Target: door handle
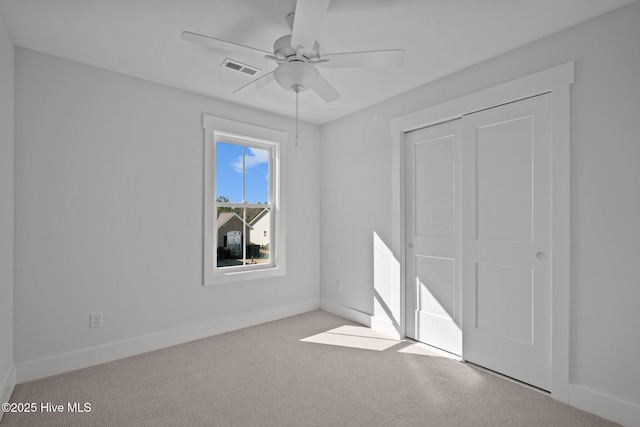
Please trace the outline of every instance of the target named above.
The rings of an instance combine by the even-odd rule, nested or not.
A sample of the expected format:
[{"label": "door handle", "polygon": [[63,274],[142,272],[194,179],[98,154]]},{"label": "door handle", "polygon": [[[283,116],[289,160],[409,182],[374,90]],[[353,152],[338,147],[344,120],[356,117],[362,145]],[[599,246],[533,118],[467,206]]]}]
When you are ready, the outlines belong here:
[{"label": "door handle", "polygon": [[541,251],[537,253],[536,256],[537,259],[542,261],[547,259],[547,253]]},{"label": "door handle", "polygon": [[408,245],[409,248],[413,248],[413,246],[414,246],[412,242],[409,242]]}]

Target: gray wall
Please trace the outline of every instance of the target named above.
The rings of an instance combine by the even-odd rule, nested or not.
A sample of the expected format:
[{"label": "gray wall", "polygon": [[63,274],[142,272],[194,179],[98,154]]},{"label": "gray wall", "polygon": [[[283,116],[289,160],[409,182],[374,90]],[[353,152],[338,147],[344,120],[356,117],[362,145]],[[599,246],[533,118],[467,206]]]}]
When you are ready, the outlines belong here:
[{"label": "gray wall", "polygon": [[[321,160],[322,297],[329,302],[374,315],[374,245],[377,237],[398,257],[400,248],[392,248],[392,176],[390,122],[393,118],[570,61],[575,61],[576,80],[571,89],[571,296],[570,383],[624,402],[640,405],[640,370],[635,368],[640,347],[640,311],[637,307],[640,296],[640,171],[638,164],[640,156],[640,2],[630,5],[515,50],[324,126],[321,130],[322,145]],[[336,279],[343,282],[342,293],[336,288]]]},{"label": "gray wall", "polygon": [[[226,318],[235,317],[319,299],[319,127],[302,123],[300,145],[287,145],[287,247],[287,275],[279,278],[202,287],[203,171],[202,113],[287,131],[292,135],[296,125],[292,120],[196,95],[20,48],[16,52],[15,253],[15,355],[18,366],[39,359],[44,359]],[[103,328],[89,329],[89,312],[103,311]]]},{"label": "gray wall", "polygon": [[14,231],[13,227],[14,213],[14,97],[14,47],[10,39],[3,21],[0,16],[0,401],[4,402],[3,389],[11,386],[9,377],[13,368],[13,241]]}]

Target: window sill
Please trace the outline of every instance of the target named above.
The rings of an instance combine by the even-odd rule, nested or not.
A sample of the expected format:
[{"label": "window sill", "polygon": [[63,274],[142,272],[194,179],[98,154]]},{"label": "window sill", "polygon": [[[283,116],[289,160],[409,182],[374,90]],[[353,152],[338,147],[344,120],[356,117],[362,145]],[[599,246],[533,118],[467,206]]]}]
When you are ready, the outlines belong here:
[{"label": "window sill", "polygon": [[285,276],[285,269],[280,266],[278,267],[271,267],[224,272],[215,272],[212,277],[212,279],[209,283],[205,283],[205,286],[212,286],[220,284],[231,283],[253,280],[258,280],[282,276]]}]

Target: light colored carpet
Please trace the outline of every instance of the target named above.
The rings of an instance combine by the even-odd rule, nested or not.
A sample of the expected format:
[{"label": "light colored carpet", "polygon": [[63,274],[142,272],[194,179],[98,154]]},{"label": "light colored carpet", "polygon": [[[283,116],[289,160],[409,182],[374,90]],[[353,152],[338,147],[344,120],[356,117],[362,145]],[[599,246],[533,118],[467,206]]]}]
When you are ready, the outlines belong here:
[{"label": "light colored carpet", "polygon": [[[12,396],[12,402],[49,402],[65,405],[65,413],[4,414],[1,427],[20,426],[404,426],[609,426],[613,424],[596,416],[560,403],[545,395],[456,361],[438,355],[410,342],[394,340],[320,310],[304,314],[100,365],[18,385]],[[67,402],[91,403],[91,412],[79,414],[66,412]]]}]

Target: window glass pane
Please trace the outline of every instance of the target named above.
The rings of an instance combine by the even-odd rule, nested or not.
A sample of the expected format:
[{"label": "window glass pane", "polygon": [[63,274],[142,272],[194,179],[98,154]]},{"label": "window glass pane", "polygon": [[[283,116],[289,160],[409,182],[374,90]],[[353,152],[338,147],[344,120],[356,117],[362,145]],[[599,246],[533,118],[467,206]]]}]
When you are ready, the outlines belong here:
[{"label": "window glass pane", "polygon": [[249,239],[250,243],[247,249],[247,264],[265,264],[270,262],[271,231],[271,214],[270,209],[264,208],[247,209],[247,218],[252,218],[248,223],[252,229],[249,232]]},{"label": "window glass pane", "polygon": [[247,228],[244,220],[245,208],[231,208],[219,207],[217,210],[217,267],[231,267],[244,265],[244,254],[243,249]]},{"label": "window glass pane", "polygon": [[247,147],[245,151],[245,201],[249,203],[267,203],[269,196],[269,151],[265,149]]},{"label": "window glass pane", "polygon": [[217,267],[221,268],[247,265],[266,264],[270,263],[271,232],[271,212],[269,208],[232,208],[218,207],[217,212]]},{"label": "window glass pane", "polygon": [[220,142],[216,142],[216,150],[215,181],[216,185],[215,194],[216,200],[228,202],[242,202],[242,182],[243,170],[242,165],[243,151],[243,147],[237,145]]}]

